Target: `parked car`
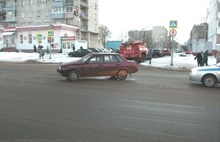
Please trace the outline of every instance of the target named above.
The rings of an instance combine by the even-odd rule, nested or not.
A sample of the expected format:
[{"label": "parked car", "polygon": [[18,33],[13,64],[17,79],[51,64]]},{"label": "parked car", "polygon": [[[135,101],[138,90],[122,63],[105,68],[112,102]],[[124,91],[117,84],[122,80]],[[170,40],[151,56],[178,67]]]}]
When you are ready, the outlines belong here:
[{"label": "parked car", "polygon": [[88,54],[89,53],[93,52],[92,51],[88,49],[79,49],[73,52],[69,52],[68,55],[68,56],[73,57],[82,57]]},{"label": "parked car", "polygon": [[153,49],[152,56],[153,57],[157,58],[158,57],[162,57],[163,55],[162,50],[158,49]]},{"label": "parked car", "polygon": [[102,52],[97,48],[87,48],[93,52]]},{"label": "parked car", "polygon": [[162,56],[171,56],[171,52],[168,50],[163,50],[162,54],[164,55]]},{"label": "parked car", "polygon": [[218,64],[210,66],[200,67],[196,67],[192,69],[191,69],[189,78],[191,82],[192,81],[197,82],[202,82],[202,84],[206,87],[213,87],[219,83],[220,81],[220,63],[218,63]]},{"label": "parked car", "polygon": [[98,52],[96,53],[90,53],[85,56],[77,61],[73,62],[65,63],[60,64],[57,70],[57,72],[61,74],[63,76],[72,81],[77,80],[81,77],[98,76],[108,76],[116,78],[120,80],[124,80],[126,79],[128,74],[134,73],[138,71],[138,66],[136,62],[134,61],[129,61],[127,60],[119,54],[115,53],[104,53]]}]

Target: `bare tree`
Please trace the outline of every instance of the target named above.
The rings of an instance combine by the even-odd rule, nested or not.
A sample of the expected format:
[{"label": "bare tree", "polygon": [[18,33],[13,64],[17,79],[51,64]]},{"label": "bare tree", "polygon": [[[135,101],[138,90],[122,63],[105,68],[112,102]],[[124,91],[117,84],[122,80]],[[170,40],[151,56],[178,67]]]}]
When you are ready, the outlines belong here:
[{"label": "bare tree", "polygon": [[110,38],[111,33],[107,27],[107,26],[102,25],[100,26],[99,27],[99,39],[103,47],[105,48],[105,44],[107,39]]}]

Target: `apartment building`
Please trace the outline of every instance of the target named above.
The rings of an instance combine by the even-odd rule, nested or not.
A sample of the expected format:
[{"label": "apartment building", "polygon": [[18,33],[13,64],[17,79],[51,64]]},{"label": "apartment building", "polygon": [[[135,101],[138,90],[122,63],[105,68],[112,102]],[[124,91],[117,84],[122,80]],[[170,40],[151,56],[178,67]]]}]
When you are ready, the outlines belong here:
[{"label": "apartment building", "polygon": [[218,51],[220,51],[220,0],[210,0],[209,9],[209,24],[208,37],[208,41],[212,42],[212,49]]},{"label": "apartment building", "polygon": [[208,23],[202,23],[198,25],[194,25],[191,31],[190,36],[190,40],[193,41],[193,40],[198,41],[202,39],[206,41],[207,41],[208,35]]},{"label": "apartment building", "polygon": [[208,51],[210,52],[214,51],[212,49],[211,42],[208,42],[208,23],[204,22],[206,23],[202,23],[198,25],[194,25],[190,33],[189,46],[190,51],[191,51],[195,54],[202,51],[205,52],[206,50],[210,50]]},{"label": "apartment building", "polygon": [[168,40],[167,42],[168,36],[167,37],[168,33],[167,29],[163,26],[153,26],[153,34],[152,32],[153,44],[154,48],[167,48],[167,44]]},{"label": "apartment building", "polygon": [[[32,49],[33,45],[37,45],[40,44],[44,46],[48,46],[52,42],[56,45],[56,49],[60,49],[73,46],[75,41],[86,41],[89,48],[90,47],[98,47],[98,0],[0,0],[0,24],[2,27],[0,30],[2,40],[0,40],[0,44],[4,47],[15,47],[19,49]],[[52,32],[52,36],[47,34]]]}]

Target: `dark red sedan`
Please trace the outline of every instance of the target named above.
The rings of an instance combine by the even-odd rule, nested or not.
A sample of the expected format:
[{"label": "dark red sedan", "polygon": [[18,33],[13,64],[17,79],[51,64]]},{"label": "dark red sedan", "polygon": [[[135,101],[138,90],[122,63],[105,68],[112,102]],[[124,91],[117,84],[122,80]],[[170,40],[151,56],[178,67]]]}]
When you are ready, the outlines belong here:
[{"label": "dark red sedan", "polygon": [[99,53],[90,53],[83,57],[77,61],[65,63],[60,64],[57,70],[57,72],[68,79],[73,81],[77,80],[81,77],[102,76],[107,76],[114,77],[120,80],[124,80],[126,79],[128,74],[134,73],[138,71],[138,66],[136,62],[134,61],[129,61],[120,55],[116,53],[101,53],[97,52]]}]

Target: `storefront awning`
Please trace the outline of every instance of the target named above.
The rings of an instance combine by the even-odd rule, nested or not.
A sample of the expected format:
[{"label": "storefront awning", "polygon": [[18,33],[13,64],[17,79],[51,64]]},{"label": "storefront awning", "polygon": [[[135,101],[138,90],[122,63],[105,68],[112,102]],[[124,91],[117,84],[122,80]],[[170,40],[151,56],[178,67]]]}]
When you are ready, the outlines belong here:
[{"label": "storefront awning", "polygon": [[3,32],[2,35],[3,36],[11,35],[15,33],[13,32]]}]

